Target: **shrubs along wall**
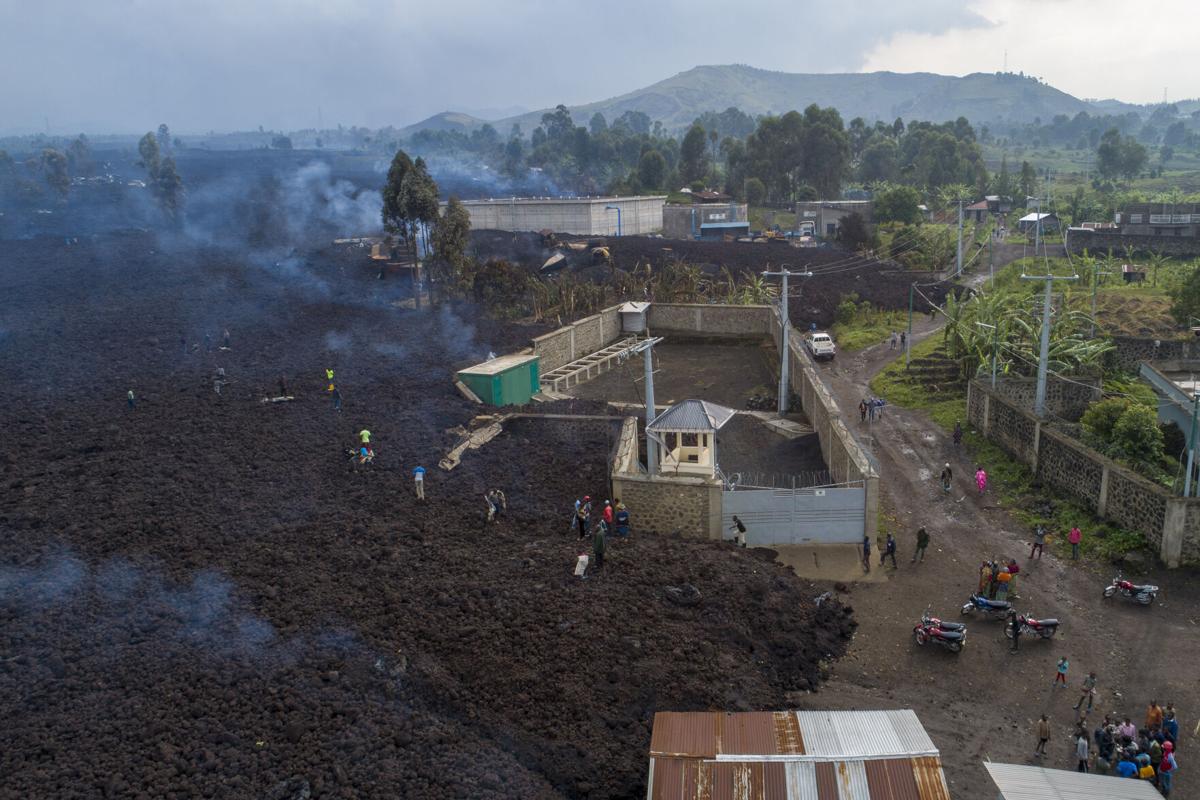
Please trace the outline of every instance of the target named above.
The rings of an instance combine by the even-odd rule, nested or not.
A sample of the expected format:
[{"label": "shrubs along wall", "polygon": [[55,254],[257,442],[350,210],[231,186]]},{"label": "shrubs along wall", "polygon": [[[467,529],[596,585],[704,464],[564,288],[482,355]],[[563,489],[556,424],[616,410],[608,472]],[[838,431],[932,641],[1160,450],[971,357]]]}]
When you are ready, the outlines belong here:
[{"label": "shrubs along wall", "polygon": [[1099,516],[1111,520],[1123,528],[1141,533],[1149,547],[1157,552],[1163,563],[1170,567],[1200,564],[1200,499],[1181,497],[1070,437],[1044,426],[1027,408],[991,389],[986,381],[974,380],[968,388],[968,420],[988,439],[1028,466],[1042,483],[1080,502]]}]

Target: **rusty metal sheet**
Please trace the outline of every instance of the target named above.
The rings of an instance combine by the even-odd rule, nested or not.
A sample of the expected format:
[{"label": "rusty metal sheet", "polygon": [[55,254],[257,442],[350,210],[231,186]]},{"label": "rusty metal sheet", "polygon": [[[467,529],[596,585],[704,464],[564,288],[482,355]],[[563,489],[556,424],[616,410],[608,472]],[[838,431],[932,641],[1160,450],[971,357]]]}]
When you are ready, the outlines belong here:
[{"label": "rusty metal sheet", "polygon": [[776,712],[772,713],[774,729],[776,753],[784,754],[805,754],[804,741],[796,715],[791,712]]},{"label": "rusty metal sheet", "polygon": [[820,800],[816,771],[817,763],[810,761],[792,761],[785,764],[787,783],[788,800]]},{"label": "rusty metal sheet", "polygon": [[871,800],[921,800],[911,759],[884,759],[864,762]]},{"label": "rusty metal sheet", "polygon": [[713,758],[719,752],[720,724],[724,715],[719,713],[703,712],[686,713],[674,712],[656,712],[654,720],[650,750],[651,756],[683,756]]},{"label": "rusty metal sheet", "polygon": [[781,762],[762,763],[762,791],[760,796],[765,800],[788,800],[787,778],[785,764]]},{"label": "rusty metal sheet", "polygon": [[839,800],[838,782],[834,762],[824,762],[815,764],[815,772],[817,788],[817,800]]},{"label": "rusty metal sheet", "polygon": [[857,760],[855,761],[839,761],[834,764],[837,778],[840,800],[870,800],[871,796],[863,761]]},{"label": "rusty metal sheet", "polygon": [[909,760],[917,786],[918,793],[921,800],[951,800],[941,763],[939,757],[915,757]]},{"label": "rusty metal sheet", "polygon": [[681,800],[682,796],[683,766],[683,761],[679,759],[661,758],[650,758],[650,784],[648,792],[648,800]]},{"label": "rusty metal sheet", "polygon": [[727,715],[723,722],[723,729],[718,753],[728,755],[775,755],[779,753],[776,746],[774,712],[748,712]]}]

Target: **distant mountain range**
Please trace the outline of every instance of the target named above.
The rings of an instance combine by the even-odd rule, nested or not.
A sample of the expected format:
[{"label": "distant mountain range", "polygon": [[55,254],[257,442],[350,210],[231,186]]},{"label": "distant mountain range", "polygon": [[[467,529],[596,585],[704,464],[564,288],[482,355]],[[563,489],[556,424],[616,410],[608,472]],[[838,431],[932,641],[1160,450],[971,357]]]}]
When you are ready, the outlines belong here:
[{"label": "distant mountain range", "polygon": [[[808,74],[776,72],[741,65],[699,66],[652,85],[617,97],[569,108],[577,124],[586,125],[594,113],[601,112],[610,123],[626,111],[641,111],[673,132],[685,128],[701,113],[735,107],[752,116],[800,110],[813,103],[837,107],[846,121],[859,116],[869,121],[894,119],[944,121],[964,116],[977,125],[992,122],[1033,122],[1037,117],[1047,122],[1058,114],[1074,115],[1083,110],[1095,114],[1123,113],[1146,108],[1113,100],[1088,102],[1033,79],[1010,73],[976,73],[960,77],[923,73],[895,73],[891,72]],[[444,112],[403,129],[405,136],[423,129],[471,131],[488,122],[504,137],[515,122],[527,136],[540,122],[545,109],[497,119],[485,119],[462,113]]]}]

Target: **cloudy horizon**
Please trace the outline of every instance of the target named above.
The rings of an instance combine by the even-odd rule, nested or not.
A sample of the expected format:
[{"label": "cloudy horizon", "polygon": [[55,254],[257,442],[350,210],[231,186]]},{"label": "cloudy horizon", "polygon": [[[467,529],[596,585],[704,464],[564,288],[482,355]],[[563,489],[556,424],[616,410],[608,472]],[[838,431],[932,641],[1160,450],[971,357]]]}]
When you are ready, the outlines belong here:
[{"label": "cloudy horizon", "polygon": [[407,125],[448,109],[492,118],[564,103],[577,106],[642,88],[702,64],[742,64],[784,72],[932,72],[954,75],[1001,70],[1022,71],[1077,97],[1149,103],[1200,96],[1200,70],[1162,70],[1160,64],[1190,63],[1190,27],[1170,21],[1189,18],[1185,0],[1167,0],[1136,20],[1136,33],[1111,21],[1129,8],[1112,0],[928,0],[919,3],[858,0],[835,14],[824,5],[750,0],[739,5],[736,17],[715,17],[728,3],[674,0],[649,3],[615,0],[604,5],[534,0],[503,6],[478,0],[453,0],[433,6],[383,0],[261,0],[248,4],[222,0],[179,0],[169,5],[141,0],[48,0],[38,5],[0,0],[0,13],[15,23],[0,28],[0,64],[8,78],[0,87],[3,134],[133,133],[165,121],[182,134],[255,129],[293,130],[318,127]]}]

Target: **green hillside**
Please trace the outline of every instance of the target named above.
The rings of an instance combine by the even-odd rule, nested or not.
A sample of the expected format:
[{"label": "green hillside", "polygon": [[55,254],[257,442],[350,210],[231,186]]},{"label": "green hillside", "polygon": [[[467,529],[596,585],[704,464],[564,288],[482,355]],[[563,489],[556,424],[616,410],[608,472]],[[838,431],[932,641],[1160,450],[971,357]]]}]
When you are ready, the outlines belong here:
[{"label": "green hillside", "polygon": [[[751,115],[801,110],[811,103],[838,108],[846,120],[859,116],[869,120],[917,119],[943,122],[963,115],[974,122],[1048,120],[1057,114],[1073,114],[1094,109],[1087,103],[1036,80],[1011,74],[975,74],[959,77],[922,73],[905,74],[888,72],[827,74],[806,74],[775,72],[742,65],[700,66],[638,90],[610,99],[569,108],[577,124],[585,124],[597,110],[611,121],[626,111],[641,111],[671,130],[682,129],[707,110],[721,111],[732,105]],[[441,114],[409,128],[406,133],[425,127],[445,128],[459,123],[468,130],[482,122],[465,115]],[[507,131],[516,122],[527,134],[539,124],[545,109],[492,122],[498,131]]]}]

